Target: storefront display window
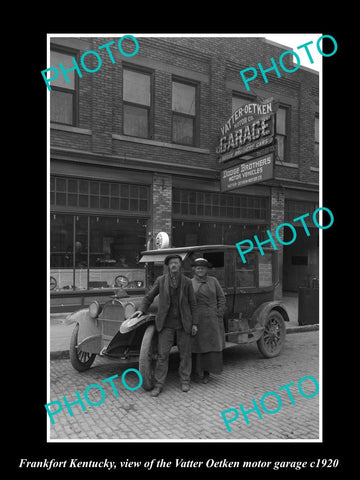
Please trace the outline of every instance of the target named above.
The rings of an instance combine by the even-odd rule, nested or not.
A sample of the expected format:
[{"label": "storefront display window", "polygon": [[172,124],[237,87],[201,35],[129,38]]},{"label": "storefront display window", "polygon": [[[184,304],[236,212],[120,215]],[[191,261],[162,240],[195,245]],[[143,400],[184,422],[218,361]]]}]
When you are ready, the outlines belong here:
[{"label": "storefront display window", "polygon": [[73,290],[82,290],[100,288],[118,287],[119,283],[130,288],[138,288],[144,286],[144,266],[138,263],[140,252],[146,248],[146,234],[147,222],[146,218],[124,218],[88,215],[71,215],[59,213],[52,213],[50,220],[50,265],[51,287],[52,291]]},{"label": "storefront display window", "polygon": [[234,245],[238,242],[252,237],[256,234],[260,240],[265,240],[267,225],[262,226],[247,224],[234,224],[218,222],[201,222],[181,221],[173,220],[173,247],[222,244],[229,245]]},{"label": "storefront display window", "polygon": [[93,180],[55,176],[50,176],[50,202],[52,209],[50,220],[50,274],[52,291],[73,290],[81,290],[119,286],[119,284],[139,287],[144,284],[144,272],[142,264],[137,264],[140,252],[146,248],[147,215],[149,210],[150,196],[149,186],[110,182],[103,180]]}]

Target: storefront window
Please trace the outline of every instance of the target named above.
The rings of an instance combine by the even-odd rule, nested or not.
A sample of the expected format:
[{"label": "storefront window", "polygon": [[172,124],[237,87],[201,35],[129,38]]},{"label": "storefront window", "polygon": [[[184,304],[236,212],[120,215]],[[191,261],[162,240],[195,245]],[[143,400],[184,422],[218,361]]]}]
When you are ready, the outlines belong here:
[{"label": "storefront window", "polygon": [[264,240],[266,237],[265,233],[268,226],[264,225],[239,224],[216,222],[201,222],[181,221],[173,220],[173,247],[204,245],[215,245],[219,244],[234,245],[238,242],[252,237],[256,234],[260,240]]},{"label": "storefront window", "polygon": [[51,214],[50,231],[50,261],[51,275],[55,290],[104,288],[118,286],[119,278],[130,287],[138,287],[143,285],[144,279],[143,265],[137,263],[141,253],[146,247],[146,218],[123,218],[99,216],[56,214]]},{"label": "storefront window", "polygon": [[74,178],[54,177],[52,176],[50,180],[50,203],[55,206],[74,207],[131,212],[147,212],[149,208],[149,189],[147,186],[105,182],[107,181],[92,181]]},{"label": "storefront window", "polygon": [[50,262],[51,268],[72,268],[74,264],[73,251],[73,237],[74,219],[73,215],[53,214],[51,217],[50,240]]},{"label": "storefront window", "polygon": [[269,215],[268,199],[265,197],[258,197],[242,195],[235,195],[223,193],[219,194],[193,191],[189,190],[173,189],[173,211],[174,215],[201,216],[240,219],[250,219],[267,220]]},{"label": "storefront window", "polygon": [[143,219],[120,219],[113,217],[90,217],[91,238],[90,243],[91,247],[90,252],[90,267],[95,268],[111,268],[115,267],[124,268],[132,268],[137,267],[140,252],[145,249],[146,235],[145,227],[147,222]]}]

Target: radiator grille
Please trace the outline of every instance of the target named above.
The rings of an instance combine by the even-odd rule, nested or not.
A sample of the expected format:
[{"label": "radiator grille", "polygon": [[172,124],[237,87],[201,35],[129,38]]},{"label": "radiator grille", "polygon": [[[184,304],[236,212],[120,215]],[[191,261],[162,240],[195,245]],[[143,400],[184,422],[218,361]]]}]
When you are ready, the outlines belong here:
[{"label": "radiator grille", "polygon": [[124,309],[121,303],[115,300],[114,300],[104,305],[100,320],[102,321],[102,334],[106,336],[111,336],[111,337],[115,335],[119,329],[120,325],[124,319]]}]

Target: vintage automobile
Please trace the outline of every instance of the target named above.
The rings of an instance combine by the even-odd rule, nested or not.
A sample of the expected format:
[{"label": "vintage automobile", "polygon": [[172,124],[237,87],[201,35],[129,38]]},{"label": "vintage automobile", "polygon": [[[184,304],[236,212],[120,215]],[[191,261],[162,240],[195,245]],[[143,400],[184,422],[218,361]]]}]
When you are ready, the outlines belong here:
[{"label": "vintage automobile", "polygon": [[[284,344],[286,331],[284,322],[290,320],[285,307],[280,300],[275,300],[275,288],[279,281],[277,251],[270,249],[264,249],[264,256],[257,248],[246,255],[247,262],[243,263],[235,245],[207,245],[149,250],[143,252],[139,262],[145,264],[145,286],[148,291],[157,277],[168,269],[164,264],[165,257],[171,253],[178,253],[183,260],[182,269],[185,275],[193,277],[192,262],[199,257],[205,258],[213,265],[209,270],[209,275],[214,276],[219,280],[226,297],[227,308],[224,316],[225,348],[239,344],[246,344],[257,342],[258,349],[264,357],[269,358],[279,354]],[[70,345],[70,358],[72,366],[79,371],[84,371],[90,368],[97,354],[121,363],[138,362],[143,381],[142,386],[146,391],[153,387],[153,375],[157,352],[157,334],[154,322],[157,310],[157,296],[146,315],[136,318],[129,318],[138,309],[143,295],[130,295],[126,288],[118,288],[107,301],[100,305],[98,301],[92,302],[89,307],[70,314],[67,318],[67,323],[75,323]]]}]

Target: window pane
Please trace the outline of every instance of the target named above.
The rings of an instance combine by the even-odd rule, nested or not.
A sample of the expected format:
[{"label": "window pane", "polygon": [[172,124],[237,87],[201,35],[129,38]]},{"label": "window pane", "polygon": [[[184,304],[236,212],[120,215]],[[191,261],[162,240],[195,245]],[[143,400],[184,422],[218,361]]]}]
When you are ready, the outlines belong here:
[{"label": "window pane", "polygon": [[71,206],[77,206],[77,194],[68,194],[68,205]]},{"label": "window pane", "polygon": [[276,129],[277,133],[285,135],[286,133],[286,109],[282,108],[279,108],[276,115]]},{"label": "window pane", "polygon": [[138,211],[139,209],[139,201],[136,199],[130,199],[130,210],[133,211]]},{"label": "window pane", "polygon": [[59,193],[59,191],[65,192],[66,190],[66,180],[63,178],[56,178],[56,189]]},{"label": "window pane", "polygon": [[145,211],[143,212],[147,211],[148,207],[147,206],[147,200],[140,200],[140,211]]},{"label": "window pane", "polygon": [[104,208],[105,209],[109,208],[109,197],[100,197],[100,208]]},{"label": "window pane", "polygon": [[111,198],[110,204],[110,208],[113,209],[114,209],[118,210],[119,208],[120,202],[118,198]]},{"label": "window pane", "polygon": [[[50,268],[71,268],[73,264],[73,217],[69,215],[57,214],[55,215],[51,215],[50,228]],[[62,287],[60,286],[58,281],[58,287]]]},{"label": "window pane", "polygon": [[[71,70],[65,75],[59,74],[57,78],[51,81],[51,87],[60,87],[75,90],[75,70]],[[75,66],[75,64],[73,61],[73,55],[66,54],[51,50],[50,55],[50,65],[59,65],[61,62],[63,65],[65,70],[66,70]],[[66,76],[68,79],[70,83],[66,82]],[[48,79],[52,74],[50,71]],[[53,91],[51,91],[52,96]]]},{"label": "window pane", "polygon": [[126,101],[143,105],[150,106],[150,75],[124,69],[123,74],[123,99]]},{"label": "window pane", "polygon": [[93,208],[99,208],[99,197],[97,196],[90,196],[90,207]]},{"label": "window pane", "polygon": [[117,184],[111,184],[111,195],[114,197],[118,197],[119,195],[119,185]]},{"label": "window pane", "polygon": [[278,152],[278,153],[280,160],[284,161],[284,137],[282,136],[277,136]]},{"label": "window pane", "polygon": [[[120,274],[127,276],[129,280],[142,280],[142,276],[136,271],[132,273],[130,269],[136,269],[143,268],[143,264],[138,265],[137,261],[140,253],[145,248],[146,238],[146,226],[144,220],[114,218],[108,217],[103,217],[98,219],[95,217],[90,217],[90,227],[91,231],[90,248],[90,266],[93,270],[90,271],[90,288],[97,288],[105,282],[109,286],[113,286],[116,277]],[[107,269],[109,273],[104,272]]]},{"label": "window pane", "polygon": [[172,89],[172,110],[177,112],[191,115],[195,115],[195,94],[196,90],[195,86],[185,84],[176,82],[173,82]]},{"label": "window pane", "polygon": [[133,198],[138,198],[138,187],[135,185],[131,185],[130,188],[130,197]]},{"label": "window pane", "polygon": [[73,92],[64,92],[52,89],[50,96],[50,108],[51,112],[50,115],[52,123],[53,122],[66,124],[73,125]]},{"label": "window pane", "polygon": [[100,183],[100,195],[108,195],[109,193],[109,184],[107,183]]},{"label": "window pane", "polygon": [[79,195],[79,206],[82,207],[88,207],[88,195]]},{"label": "window pane", "polygon": [[129,210],[129,200],[127,199],[121,199],[120,204],[120,209],[123,210]]},{"label": "window pane", "polygon": [[56,193],[56,205],[66,205],[66,194],[64,193]]},{"label": "window pane", "polygon": [[147,188],[145,187],[139,187],[139,190],[140,198],[145,199],[147,199]]},{"label": "window pane", "polygon": [[136,107],[128,105],[124,105],[124,134],[133,136],[142,137],[148,137],[148,110],[143,108]]},{"label": "window pane", "polygon": [[188,145],[193,145],[194,135],[194,121],[192,118],[184,117],[177,115],[173,115],[173,142]]},{"label": "window pane", "polygon": [[128,197],[129,195],[129,189],[128,185],[121,185],[121,195],[119,196],[124,197]]},{"label": "window pane", "polygon": [[88,193],[89,183],[88,181],[81,181],[80,179],[79,184],[79,192],[83,194],[87,194]]},{"label": "window pane", "polygon": [[91,182],[90,187],[90,193],[93,194],[98,194],[99,192],[99,183],[97,182]]},{"label": "window pane", "polygon": [[68,183],[68,191],[71,192],[77,192],[77,180],[70,180],[69,178]]}]

